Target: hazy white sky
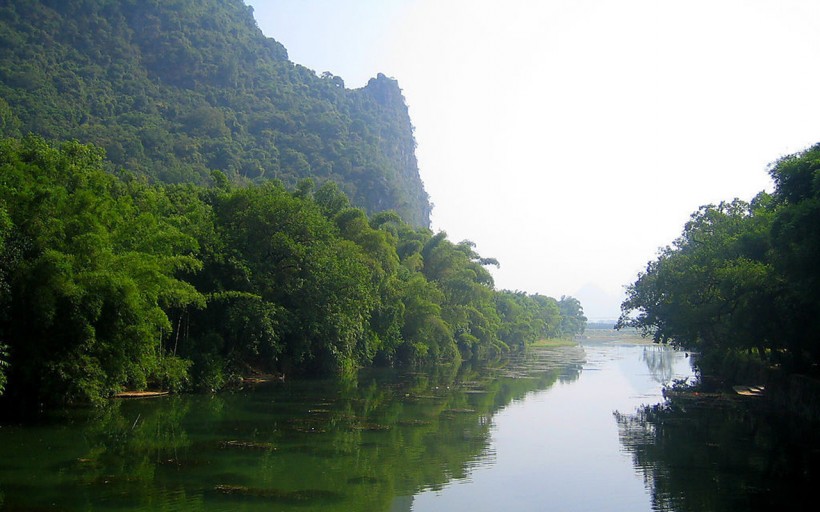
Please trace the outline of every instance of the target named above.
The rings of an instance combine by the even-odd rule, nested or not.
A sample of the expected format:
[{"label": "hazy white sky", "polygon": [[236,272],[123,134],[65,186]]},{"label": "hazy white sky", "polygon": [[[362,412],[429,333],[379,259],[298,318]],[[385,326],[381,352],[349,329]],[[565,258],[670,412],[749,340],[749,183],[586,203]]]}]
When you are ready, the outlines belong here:
[{"label": "hazy white sky", "polygon": [[[502,268],[494,272],[497,287],[555,296],[576,295],[591,284],[618,298],[658,250],[679,235],[687,218],[701,205],[739,197],[748,201],[760,190],[772,188],[766,169],[768,163],[820,141],[820,67],[815,64],[820,51],[820,1],[814,0],[311,0],[248,0],[264,33],[286,45],[291,60],[319,72],[329,71],[342,77],[349,88],[361,87],[379,71],[398,80],[407,101],[417,137],[420,173],[433,202],[433,229],[447,231],[451,240],[471,239],[483,256],[498,258]],[[587,316],[617,316],[616,306],[602,312],[589,298]]]}]

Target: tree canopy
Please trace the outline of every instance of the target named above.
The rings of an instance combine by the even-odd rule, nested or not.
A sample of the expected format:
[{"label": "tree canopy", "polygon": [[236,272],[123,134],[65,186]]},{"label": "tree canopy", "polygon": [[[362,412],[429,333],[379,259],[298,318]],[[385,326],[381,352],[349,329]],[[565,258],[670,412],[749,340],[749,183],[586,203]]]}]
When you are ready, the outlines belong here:
[{"label": "tree canopy", "polygon": [[454,242],[428,228],[431,205],[418,174],[412,125],[397,81],[380,73],[361,89],[347,90],[341,77],[313,71],[289,61],[285,47],[262,34],[242,0],[122,0],[35,0],[0,3],[0,394],[23,401],[98,401],[124,388],[220,389],[248,374],[270,372],[316,375],[348,372],[363,366],[457,361],[492,357],[548,336],[571,336],[582,332],[585,319],[578,301],[496,290],[488,266],[499,262],[479,255],[470,241]]},{"label": "tree canopy", "polygon": [[349,372],[361,366],[448,362],[492,357],[550,336],[572,336],[582,332],[585,319],[578,300],[496,290],[486,266],[497,262],[479,255],[470,241],[452,243],[445,234],[409,224],[392,211],[371,215],[353,206],[338,186],[328,182],[317,189],[307,180],[290,191],[278,182],[234,187],[220,171],[212,174],[210,187],[192,184],[154,184],[126,171],[111,175],[99,148],[70,141],[54,146],[34,135],[21,139],[4,139],[0,145],[0,374],[8,395],[41,400],[98,400],[125,388],[219,389],[248,374],[273,372],[314,375]]},{"label": "tree canopy", "polygon": [[776,187],[772,195],[762,192],[749,203],[739,200],[704,206],[692,215],[681,236],[664,249],[629,288],[619,325],[639,328],[659,342],[667,342],[704,353],[707,360],[741,352],[756,357],[765,364],[775,364],[800,372],[815,371],[820,352],[817,336],[820,319],[819,269],[820,239],[817,228],[820,223],[820,144],[799,153],[780,159],[770,169]]}]

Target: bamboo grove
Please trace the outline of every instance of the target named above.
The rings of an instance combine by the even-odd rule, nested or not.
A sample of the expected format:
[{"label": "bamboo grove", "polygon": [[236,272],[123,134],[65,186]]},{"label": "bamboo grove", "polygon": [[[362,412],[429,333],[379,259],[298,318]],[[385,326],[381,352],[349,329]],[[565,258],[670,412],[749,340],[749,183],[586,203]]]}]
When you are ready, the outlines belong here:
[{"label": "bamboo grove", "polygon": [[136,174],[107,172],[103,150],[76,142],[52,144],[37,136],[4,139],[0,144],[0,383],[8,399],[35,399],[39,401],[98,401],[124,388],[220,389],[248,374],[263,372],[310,375],[341,374],[366,365],[391,365],[487,358],[524,347],[543,337],[573,336],[583,331],[585,319],[578,300],[496,290],[487,266],[499,263],[480,256],[470,241],[452,243],[444,233],[410,225],[390,210],[368,216],[330,181],[317,188],[307,179],[290,191],[276,181],[241,187],[233,185],[222,172],[213,171],[210,185],[154,184]]}]

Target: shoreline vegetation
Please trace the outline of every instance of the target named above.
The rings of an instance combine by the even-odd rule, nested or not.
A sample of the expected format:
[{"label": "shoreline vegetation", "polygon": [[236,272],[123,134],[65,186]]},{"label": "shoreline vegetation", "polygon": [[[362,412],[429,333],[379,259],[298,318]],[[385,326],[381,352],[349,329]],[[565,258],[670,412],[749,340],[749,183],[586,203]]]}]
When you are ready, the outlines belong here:
[{"label": "shoreline vegetation", "polygon": [[737,395],[733,387],[765,389],[751,398],[764,400],[786,411],[811,421],[820,421],[820,344],[816,341],[820,326],[820,231],[816,228],[820,213],[820,143],[801,152],[781,158],[768,169],[776,187],[772,193],[760,192],[750,203],[739,199],[700,207],[685,225],[682,235],[669,246],[665,247],[629,287],[616,328],[635,328],[657,342],[697,353],[698,392],[725,392]]},{"label": "shoreline vegetation", "polygon": [[561,338],[543,338],[532,343],[527,347],[538,348],[554,348],[561,347],[574,346],[578,345],[577,339]]},{"label": "shoreline vegetation", "polygon": [[379,72],[362,88],[348,89],[340,76],[316,72],[290,61],[285,47],[259,30],[252,13],[240,0],[185,2],[106,2],[91,0],[82,4],[37,1],[0,6],[0,29],[8,43],[0,56],[0,394],[4,403],[44,408],[63,403],[99,403],[124,390],[216,391],[262,375],[312,376],[349,375],[360,368],[485,360],[523,349],[537,339],[578,335],[586,320],[578,300],[496,289],[488,267],[499,263],[477,253],[471,240],[453,241],[429,229],[431,205],[418,171],[412,125],[399,82]]},{"label": "shoreline vegetation", "polygon": [[141,391],[124,391],[116,393],[111,398],[118,399],[131,399],[154,398],[170,395],[168,391],[146,390]]},{"label": "shoreline vegetation", "polygon": [[37,136],[0,140],[0,356],[0,374],[5,380],[5,401],[20,404],[98,403],[125,390],[214,391],[265,375],[302,377],[350,374],[360,368],[485,360],[525,348],[540,339],[570,338],[583,332],[586,321],[579,300],[495,289],[488,267],[499,262],[479,255],[471,241],[451,242],[445,233],[412,226],[390,211],[369,215],[353,205],[333,182],[317,187],[308,179],[292,190],[276,182],[234,187],[222,172],[214,171],[211,186],[152,184],[123,170],[117,176],[107,172],[103,150],[76,142],[51,143]]},{"label": "shoreline vegetation", "polygon": [[651,345],[656,344],[651,338],[644,336],[637,330],[617,330],[613,328],[586,328],[584,333],[576,338],[581,341],[606,342],[622,342],[634,344]]}]

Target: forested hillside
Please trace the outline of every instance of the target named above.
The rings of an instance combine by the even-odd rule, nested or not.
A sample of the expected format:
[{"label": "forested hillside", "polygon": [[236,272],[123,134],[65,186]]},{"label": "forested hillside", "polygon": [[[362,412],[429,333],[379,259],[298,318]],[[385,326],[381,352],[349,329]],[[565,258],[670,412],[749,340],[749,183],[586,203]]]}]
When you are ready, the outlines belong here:
[{"label": "forested hillside", "polygon": [[348,91],[340,78],[290,63],[284,47],[261,34],[249,9],[239,0],[43,0],[0,3],[0,393],[8,400],[34,404],[100,400],[124,389],[217,390],[254,374],[339,375],[367,365],[447,363],[488,358],[547,337],[570,337],[583,331],[586,320],[578,300],[496,290],[486,266],[499,264],[477,254],[471,241],[455,243],[428,228],[430,206],[417,172],[412,126],[397,82],[380,74],[362,89]]},{"label": "forested hillside", "polygon": [[104,148],[111,168],[122,168],[167,183],[209,183],[211,170],[220,170],[235,184],[276,180],[291,188],[302,178],[311,177],[319,184],[335,181],[354,203],[370,213],[392,209],[413,226],[429,226],[430,204],[418,174],[412,128],[403,97],[396,81],[380,74],[362,89],[346,89],[342,79],[327,72],[318,77],[313,71],[289,61],[285,48],[259,31],[250,8],[240,0],[36,0],[0,2],[0,137],[17,137],[33,133],[51,140],[77,140]]}]

